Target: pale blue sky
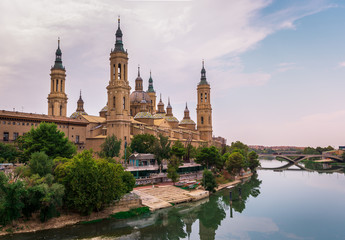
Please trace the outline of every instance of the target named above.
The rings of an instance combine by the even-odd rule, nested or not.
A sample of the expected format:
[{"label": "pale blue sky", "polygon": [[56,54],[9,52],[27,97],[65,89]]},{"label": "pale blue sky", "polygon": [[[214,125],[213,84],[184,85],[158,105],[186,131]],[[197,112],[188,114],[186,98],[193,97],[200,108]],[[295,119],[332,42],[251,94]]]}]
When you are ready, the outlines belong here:
[{"label": "pale blue sky", "polygon": [[43,1],[5,0],[0,2],[1,16],[0,43],[0,109],[42,113],[47,113],[47,97],[50,87],[49,69],[53,63],[58,37],[61,37],[62,59],[67,71],[66,90],[69,98],[68,115],[75,111],[80,88],[82,92],[86,111],[92,115],[98,115],[98,111],[106,104],[106,86],[109,80],[109,53],[115,42],[114,36],[116,29],[117,15],[121,15],[121,26],[124,36],[124,46],[129,51],[129,79],[133,89],[139,63],[146,88],[151,68],[157,97],[161,92],[165,103],[170,96],[174,114],[181,120],[186,100],[190,109],[192,119],[196,119],[196,86],[200,78],[201,60],[205,59],[208,80],[211,84],[214,134],[227,138],[228,142],[240,140],[248,144],[267,145],[328,146],[345,145],[345,109],[344,105],[345,73],[345,1],[311,0],[307,1],[255,0],[231,1],[227,0],[211,1],[119,1],[107,0],[73,1],[61,0]]}]

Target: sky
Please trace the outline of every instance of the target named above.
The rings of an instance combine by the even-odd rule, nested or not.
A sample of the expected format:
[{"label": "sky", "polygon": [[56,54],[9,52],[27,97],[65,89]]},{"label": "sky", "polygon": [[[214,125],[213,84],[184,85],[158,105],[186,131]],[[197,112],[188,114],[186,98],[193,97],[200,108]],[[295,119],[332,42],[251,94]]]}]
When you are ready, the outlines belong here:
[{"label": "sky", "polygon": [[325,0],[183,0],[176,1],[158,0],[73,0],[31,0],[1,0],[0,5],[0,109],[47,114],[47,99],[50,89],[50,69],[54,62],[58,36],[61,40],[62,60],[66,70],[66,92],[68,96],[68,116],[76,110],[80,89],[84,102],[84,109],[90,115],[97,115],[106,104],[106,87],[109,81],[109,53],[114,46],[118,15],[120,15],[124,46],[129,55],[128,78],[133,91],[139,63],[146,90],[151,69],[157,97],[161,94],[166,107],[169,96],[175,117],[182,120],[186,101],[192,118],[196,122],[196,88],[200,78],[201,65],[204,58],[207,78],[211,86],[213,134],[227,138],[229,144],[234,141],[241,141],[250,145],[281,146],[334,146],[345,145],[345,30],[345,2]]}]

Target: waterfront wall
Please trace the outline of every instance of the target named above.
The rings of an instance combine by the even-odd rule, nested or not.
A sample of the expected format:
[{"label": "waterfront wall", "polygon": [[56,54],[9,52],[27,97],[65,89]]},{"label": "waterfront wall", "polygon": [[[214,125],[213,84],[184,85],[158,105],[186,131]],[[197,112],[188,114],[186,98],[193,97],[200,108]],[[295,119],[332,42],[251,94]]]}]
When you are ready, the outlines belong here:
[{"label": "waterfront wall", "polygon": [[[141,178],[136,179],[136,185],[141,185],[154,184],[158,183],[171,182],[171,178],[170,180],[167,176],[167,173],[162,173],[158,174],[151,174],[151,177]],[[187,180],[191,180],[202,179],[202,171],[198,171],[200,172],[188,173],[184,174],[180,174],[180,180],[184,181]]]}]

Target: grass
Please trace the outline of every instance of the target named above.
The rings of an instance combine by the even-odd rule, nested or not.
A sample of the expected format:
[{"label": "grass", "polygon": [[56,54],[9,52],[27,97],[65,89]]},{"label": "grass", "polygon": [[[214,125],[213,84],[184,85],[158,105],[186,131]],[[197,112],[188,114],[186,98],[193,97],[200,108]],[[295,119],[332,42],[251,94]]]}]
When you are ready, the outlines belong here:
[{"label": "grass", "polygon": [[104,220],[102,217],[101,219],[97,219],[88,221],[83,221],[79,223],[81,224],[90,224],[100,222]]},{"label": "grass", "polygon": [[141,215],[150,213],[149,207],[142,207],[138,208],[132,209],[129,211],[120,212],[113,214],[111,214],[110,217],[118,219],[125,219]]}]

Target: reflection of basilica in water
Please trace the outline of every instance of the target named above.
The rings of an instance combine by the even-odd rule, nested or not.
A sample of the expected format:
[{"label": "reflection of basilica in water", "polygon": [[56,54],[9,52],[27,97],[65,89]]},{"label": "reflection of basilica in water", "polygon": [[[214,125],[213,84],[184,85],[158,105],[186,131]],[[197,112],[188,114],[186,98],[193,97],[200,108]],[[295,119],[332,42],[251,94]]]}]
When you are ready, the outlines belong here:
[{"label": "reflection of basilica in water", "polygon": [[[256,197],[260,194],[260,189],[261,181],[257,179],[257,175],[253,175],[251,179],[231,189],[232,193],[232,204],[230,204],[230,196],[228,188],[216,193],[205,199],[195,202],[177,205],[173,207],[160,210],[146,216],[141,216],[134,218],[122,220],[109,219],[89,224],[79,224],[59,229],[50,229],[52,230],[25,234],[16,234],[13,239],[23,240],[36,239],[57,239],[56,236],[60,239],[70,239],[78,237],[78,239],[89,239],[94,237],[103,236],[99,239],[138,239],[199,239],[206,240],[218,238],[217,231],[225,220],[232,217],[231,211],[241,213],[244,209],[249,198]],[[232,224],[238,220],[235,215]],[[226,227],[231,229],[233,227],[227,223]]]}]

